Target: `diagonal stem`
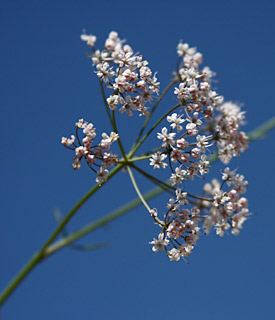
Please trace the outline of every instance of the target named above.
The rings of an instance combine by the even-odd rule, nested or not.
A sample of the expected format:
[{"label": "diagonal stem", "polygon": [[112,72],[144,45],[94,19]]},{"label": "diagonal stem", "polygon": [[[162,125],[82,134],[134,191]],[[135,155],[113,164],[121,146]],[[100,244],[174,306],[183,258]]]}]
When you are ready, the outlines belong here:
[{"label": "diagonal stem", "polygon": [[[93,231],[127,213],[138,206],[143,202],[138,197],[110,214],[92,223],[67,237],[66,239],[62,239],[52,244],[52,242],[65,226],[67,222],[65,224],[63,219],[63,227],[58,226],[57,228],[46,243],[50,242],[45,248],[45,244],[42,249],[32,257],[29,261],[8,285],[0,296],[0,307],[16,288],[27,276],[39,262],[73,242]],[[275,128],[275,116],[268,121],[255,129],[248,134],[249,141],[253,141],[262,137],[271,130]],[[93,192],[94,187],[78,202],[68,215],[73,212],[72,216],[92,195],[98,188]],[[144,200],[149,200],[164,192],[163,188],[157,187],[146,193],[143,197]],[[108,180],[124,167],[125,163],[124,162],[119,164],[116,168],[111,171],[108,177]],[[216,152],[209,160],[212,163],[218,159],[218,156]]]},{"label": "diagonal stem", "polygon": [[[96,193],[96,191],[100,188],[98,184],[97,184],[76,204],[62,221],[50,236],[40,250],[35,254],[33,256],[29,261],[6,287],[0,296],[0,307],[9,296],[34,268],[42,259],[43,261],[45,251],[51,243],[55,240],[58,235],[64,228],[74,215],[92,195]],[[107,177],[107,181],[101,184],[101,186],[109,180],[117,173],[123,168],[124,164],[120,164],[112,170]]]},{"label": "diagonal stem", "polygon": [[158,224],[161,226],[165,225],[164,224],[164,222],[159,219],[159,218],[152,215],[151,214],[151,209],[144,198],[138,187],[132,171],[130,166],[127,166],[127,168],[130,178],[138,196],[140,200],[150,214],[156,222]]}]

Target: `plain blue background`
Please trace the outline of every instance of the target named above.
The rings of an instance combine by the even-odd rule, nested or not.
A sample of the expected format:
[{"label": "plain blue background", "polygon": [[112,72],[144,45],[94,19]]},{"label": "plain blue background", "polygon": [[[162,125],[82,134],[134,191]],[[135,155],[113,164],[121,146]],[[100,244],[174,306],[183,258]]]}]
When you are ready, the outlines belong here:
[{"label": "plain blue background", "polygon": [[[109,32],[114,29],[137,51],[141,52],[150,63],[152,70],[157,71],[163,90],[168,83],[176,63],[176,46],[181,38],[204,54],[204,63],[217,73],[217,91],[225,96],[226,100],[242,103],[247,111],[247,132],[274,116],[274,20],[275,2],[271,0],[251,1],[122,1],[12,1],[2,0],[0,4],[1,44],[0,59],[1,107],[1,206],[0,241],[1,245],[0,288],[5,285],[43,243],[56,226],[52,211],[57,207],[65,214],[94,183],[95,178],[87,167],[73,172],[71,165],[72,154],[61,146],[60,139],[73,133],[75,121],[82,117],[94,123],[98,133],[109,130],[97,81],[89,59],[84,55],[89,49],[79,40],[83,28],[98,36],[98,44],[102,46]],[[248,151],[232,163],[249,180],[248,197],[250,211],[257,214],[247,221],[238,237],[231,235],[220,238],[214,234],[201,238],[189,260],[191,264],[170,262],[164,254],[154,254],[148,244],[157,234],[158,230],[144,208],[140,207],[79,242],[88,243],[108,242],[110,246],[105,250],[82,252],[64,249],[37,267],[8,300],[1,311],[1,320],[42,319],[160,319],[270,319],[274,314],[275,279],[274,270],[275,255],[274,248],[274,131],[264,139],[252,143]],[[67,228],[72,231],[109,212],[136,196],[126,174],[120,174],[83,207]],[[124,115],[119,121],[122,136],[129,147],[141,120],[130,120]],[[161,209],[167,199],[165,195],[150,202]],[[172,95],[161,105],[162,111],[175,103]],[[152,187],[137,175],[141,190],[146,191]],[[159,143],[152,134],[153,142]]]}]

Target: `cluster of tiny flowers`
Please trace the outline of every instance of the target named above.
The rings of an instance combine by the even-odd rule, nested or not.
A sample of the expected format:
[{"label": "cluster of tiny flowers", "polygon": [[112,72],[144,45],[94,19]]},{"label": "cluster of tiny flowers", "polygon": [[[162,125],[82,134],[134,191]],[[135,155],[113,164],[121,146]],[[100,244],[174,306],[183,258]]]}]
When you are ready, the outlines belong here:
[{"label": "cluster of tiny flowers", "polygon": [[[162,143],[150,157],[150,165],[155,169],[165,169],[170,171],[169,176],[170,187],[176,192],[168,201],[163,220],[159,218],[157,209],[151,209],[150,214],[161,229],[160,234],[150,242],[153,252],[161,252],[165,251],[171,261],[177,261],[190,255],[200,236],[209,233],[213,227],[219,236],[223,236],[226,230],[230,230],[234,235],[238,235],[243,224],[249,215],[247,204],[247,199],[242,196],[246,191],[247,183],[243,176],[227,168],[222,173],[222,183],[215,179],[210,183],[205,184],[200,196],[194,195],[184,191],[185,183],[197,177],[203,178],[209,172],[210,164],[208,155],[214,152],[210,149],[216,148],[218,156],[223,163],[228,164],[233,156],[239,156],[247,147],[247,135],[239,129],[244,122],[244,114],[239,106],[230,102],[225,102],[222,96],[212,89],[212,78],[216,75],[207,67],[201,68],[202,62],[202,54],[187,44],[180,42],[177,47],[178,59],[178,66],[173,83],[178,83],[174,90],[178,103],[166,117],[167,123],[156,136]],[[148,62],[140,55],[135,54],[129,45],[119,38],[117,33],[113,31],[109,34],[102,51],[95,48],[96,36],[92,35],[82,34],[81,38],[92,50],[90,56],[96,69],[96,73],[104,87],[113,90],[106,101],[112,111],[117,109],[122,113],[132,116],[134,111],[138,111],[140,115],[147,116],[149,112],[147,104],[153,100],[154,95],[159,94],[159,82],[148,66]],[[100,184],[106,181],[107,169],[117,164],[118,157],[110,151],[111,144],[119,138],[117,133],[111,132],[109,136],[104,132],[99,144],[93,144],[96,136],[94,125],[81,119],[76,124],[76,135],[69,138],[62,138],[62,143],[65,147],[74,151],[73,165],[74,169],[80,169],[82,157],[97,176],[96,181]],[[81,128],[85,137],[80,140],[79,133]]]},{"label": "cluster of tiny flowers", "polygon": [[[231,228],[231,232],[235,235],[238,235],[243,224],[246,220],[249,214],[248,207],[248,202],[246,198],[239,195],[246,193],[246,187],[248,183],[244,178],[244,176],[232,171],[227,166],[222,176],[223,181],[222,185],[214,178],[211,183],[204,184],[204,192],[214,200],[209,208],[209,213],[204,220],[203,225],[205,232],[210,232],[211,228],[215,227],[217,235],[224,236],[224,230]],[[222,189],[225,184],[229,187],[229,191],[223,191]],[[204,203],[207,208],[210,203]]]},{"label": "cluster of tiny flowers", "polygon": [[227,164],[233,156],[239,156],[241,151],[242,152],[247,149],[247,144],[248,138],[244,132],[239,130],[244,121],[244,112],[242,112],[239,106],[230,102],[226,102],[217,109],[221,112],[221,115],[218,115],[215,120],[215,126],[218,151],[219,157],[223,163]]},{"label": "cluster of tiny flowers", "polygon": [[189,119],[194,125],[189,125],[190,129],[198,128],[202,123],[197,123],[196,121],[192,121],[195,115],[211,120],[214,113],[214,109],[223,103],[223,97],[219,95],[215,91],[211,90],[211,78],[215,75],[208,67],[204,67],[201,71],[199,68],[202,63],[202,53],[197,52],[196,48],[190,48],[187,43],[179,43],[177,50],[181,64],[177,72],[179,83],[179,87],[175,87],[174,93],[181,102],[185,109],[186,114]]},{"label": "cluster of tiny flowers", "polygon": [[[94,140],[96,136],[96,132],[95,128],[92,123],[89,123],[81,119],[76,123],[76,135],[71,135],[71,138],[62,137],[61,143],[67,148],[74,151],[75,155],[73,159],[73,169],[80,169],[81,165],[81,160],[84,158],[87,164],[97,175],[96,181],[99,185],[106,181],[106,176],[109,172],[107,168],[109,168],[117,164],[118,159],[117,155],[112,153],[110,150],[112,143],[116,141],[119,137],[117,133],[111,132],[109,136],[105,133],[102,134],[102,139],[99,144],[94,144]],[[79,134],[81,128],[84,135],[82,140],[80,139]]]},{"label": "cluster of tiny flowers", "polygon": [[105,43],[104,49],[101,51],[95,48],[96,37],[92,35],[81,34],[81,39],[87,43],[92,48],[93,52],[90,56],[96,68],[96,73],[100,80],[105,83],[106,87],[112,89],[113,93],[107,98],[107,102],[111,110],[114,110],[118,108],[121,113],[126,112],[129,116],[133,116],[133,111],[139,111],[140,115],[147,116],[149,112],[148,111],[147,103],[152,101],[154,94],[158,94],[159,90],[159,82],[157,82],[156,74],[153,74],[151,70],[148,66],[148,62],[140,55],[135,55],[131,47],[118,37],[117,32],[111,31]]},{"label": "cluster of tiny flowers", "polygon": [[[189,179],[193,180],[196,175],[204,175],[209,172],[206,150],[215,143],[214,130],[204,130],[207,121],[207,126],[210,128],[209,124],[213,118],[215,108],[221,106],[223,102],[223,97],[219,96],[216,92],[211,90],[211,79],[214,73],[207,67],[200,71],[199,66],[202,62],[202,55],[193,48],[189,48],[188,44],[179,43],[178,48],[178,53],[182,62],[182,66],[178,69],[178,74],[180,85],[173,90],[180,102],[181,113],[174,112],[171,116],[167,116],[167,120],[170,125],[170,129],[164,126],[158,135],[158,139],[162,140],[162,146],[165,150],[153,154],[149,164],[155,168],[166,168],[168,164],[163,161],[168,157],[172,171],[170,182],[172,186],[181,184],[185,180]],[[171,163],[176,163],[173,169]],[[201,134],[202,130],[207,134]]]},{"label": "cluster of tiny flowers", "polygon": [[[178,75],[180,83],[178,88],[174,91],[181,103],[176,107],[181,108],[179,113],[173,113],[166,118],[171,127],[163,127],[156,137],[162,141],[161,149],[152,155],[150,162],[154,169],[165,168],[169,165],[165,161],[169,160],[171,171],[170,182],[172,186],[179,185],[185,180],[189,179],[193,180],[195,176],[200,174],[202,176],[209,172],[209,161],[207,161],[206,151],[215,144],[218,150],[219,157],[224,163],[228,163],[232,157],[238,155],[247,148],[247,137],[244,132],[239,132],[239,127],[243,123],[244,113],[240,111],[239,107],[231,103],[223,103],[223,97],[211,90],[211,79],[214,74],[207,66],[201,72],[198,67],[202,62],[202,55],[194,48],[190,48],[188,44],[179,43],[178,48],[178,53],[182,62],[182,67],[179,68]],[[218,113],[214,118],[215,112]]]},{"label": "cluster of tiny flowers", "polygon": [[[161,252],[166,251],[167,254],[171,261],[178,261],[181,257],[183,258],[190,255],[194,246],[199,238],[200,232],[199,221],[201,220],[201,216],[199,208],[195,206],[188,208],[189,202],[187,198],[188,194],[179,188],[176,191],[176,197],[171,197],[167,205],[167,211],[164,215],[164,221],[159,225],[163,228],[158,237],[158,239],[154,239],[149,243],[153,245],[152,250],[156,252],[160,251]],[[151,215],[155,218],[158,216],[157,209],[151,209]],[[172,249],[168,249],[171,244]]]},{"label": "cluster of tiny flowers", "polygon": [[[153,251],[165,251],[171,260],[178,260],[182,257],[189,256],[199,237],[201,228],[206,234],[214,227],[218,235],[223,236],[224,230],[232,228],[232,233],[237,235],[248,215],[247,200],[239,195],[246,192],[247,183],[242,175],[238,175],[226,168],[223,174],[224,183],[220,185],[216,179],[211,184],[206,184],[204,188],[204,194],[207,194],[207,198],[190,195],[181,191],[186,180],[193,180],[195,176],[203,176],[210,171],[206,153],[212,145],[216,146],[220,160],[224,163],[228,163],[233,156],[237,156],[247,148],[247,137],[244,132],[239,131],[244,119],[244,114],[238,106],[230,102],[224,103],[223,98],[211,89],[211,81],[214,74],[207,66],[200,71],[199,67],[202,63],[202,54],[185,43],[180,43],[177,48],[180,62],[177,74],[179,85],[174,91],[180,103],[173,109],[180,108],[180,113],[173,113],[167,117],[167,122],[171,125],[161,129],[157,136],[162,142],[161,147],[150,157],[150,165],[157,169],[171,167],[170,184],[177,188],[176,198],[170,198],[168,205],[168,211],[164,216],[164,222],[158,224],[163,228],[157,239],[150,242],[153,246]],[[196,199],[192,208],[181,207],[188,205],[187,195]],[[221,191],[225,183],[232,188],[228,192]],[[151,211],[152,217],[157,217],[157,210]],[[172,250],[168,250],[169,245],[173,246]],[[184,240],[183,244],[178,240]]]},{"label": "cluster of tiny flowers", "polygon": [[[202,62],[202,57],[201,53],[197,52],[195,48],[190,48],[188,44],[179,43],[178,48],[178,55],[183,58],[182,66],[178,71],[178,75],[180,83],[178,88],[175,88],[174,92],[184,107],[188,119],[190,119],[189,128],[186,127],[187,131],[197,131],[200,126],[204,124],[203,119],[208,123],[204,126],[212,133],[214,138],[217,143],[218,152],[220,160],[227,165],[233,156],[238,156],[243,151],[247,149],[247,137],[245,133],[239,130],[244,121],[244,114],[239,106],[230,102],[223,103],[223,97],[218,95],[215,91],[211,90],[211,80],[215,74],[208,67],[204,67],[200,72],[199,67]],[[195,118],[199,117],[201,121],[198,123]]]},{"label": "cluster of tiny flowers", "polygon": [[[214,179],[211,184],[207,183],[204,187],[204,194],[207,194],[207,198],[203,197],[196,197],[196,200],[190,208],[191,202],[186,198],[194,196],[182,191],[179,187],[176,191],[176,197],[171,197],[167,205],[167,211],[164,215],[164,220],[159,224],[162,229],[157,239],[153,239],[150,243],[154,252],[166,252],[171,261],[177,261],[190,255],[201,234],[200,230],[205,231],[202,233],[209,233],[213,226],[216,230],[216,234],[220,236],[224,236],[224,231],[231,228],[231,232],[235,235],[239,234],[242,225],[249,215],[246,198],[239,196],[246,192],[247,181],[245,181],[243,176],[235,173],[226,167],[222,175],[223,184],[220,184],[218,180]],[[158,216],[157,209],[152,209],[151,214],[155,219]],[[225,193],[222,189],[225,184],[230,188]]]}]

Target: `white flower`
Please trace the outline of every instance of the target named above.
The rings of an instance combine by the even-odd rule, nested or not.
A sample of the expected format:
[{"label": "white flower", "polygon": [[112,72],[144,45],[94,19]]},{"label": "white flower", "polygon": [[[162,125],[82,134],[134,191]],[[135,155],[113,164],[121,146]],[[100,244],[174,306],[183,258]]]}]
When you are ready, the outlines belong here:
[{"label": "white flower", "polygon": [[167,120],[168,122],[172,122],[171,126],[173,129],[177,128],[177,131],[180,132],[180,131],[184,129],[183,128],[180,124],[184,122],[186,120],[182,119],[181,120],[182,115],[178,115],[177,113],[173,113],[171,116],[167,116]]},{"label": "white flower", "polygon": [[197,147],[201,152],[205,153],[205,148],[209,147],[213,145],[213,143],[209,144],[209,140],[213,137],[211,135],[209,136],[204,136],[206,135],[201,136],[199,135],[196,137],[197,141]]},{"label": "white flower", "polygon": [[149,244],[154,244],[154,247],[153,245],[152,249],[154,252],[158,252],[158,251],[162,252],[166,249],[164,248],[169,245],[169,241],[166,237],[164,240],[164,235],[165,234],[161,233],[158,235],[158,239],[155,239],[154,237],[153,241],[149,242]]},{"label": "white flower", "polygon": [[85,119],[79,119],[79,121],[75,124],[77,128],[85,128],[86,127],[88,123],[85,121],[83,120]]},{"label": "white flower", "polygon": [[230,228],[230,224],[226,222],[222,222],[220,223],[215,225],[216,229],[216,234],[220,236],[221,237],[225,236],[224,235],[224,230],[228,230]]},{"label": "white flower", "polygon": [[90,35],[82,34],[80,37],[82,41],[86,42],[87,44],[88,45],[92,47],[94,47],[94,45],[97,39],[97,37],[93,35]]},{"label": "white flower", "polygon": [[187,205],[189,202],[187,198],[186,200],[187,192],[182,192],[180,188],[179,187],[176,191],[176,193],[177,201],[182,205]]},{"label": "white flower", "polygon": [[175,248],[171,249],[169,252],[168,250],[168,255],[170,259],[170,261],[179,261],[181,257],[180,251],[178,249]]},{"label": "white flower", "polygon": [[236,174],[235,178],[232,183],[234,187],[234,188],[239,194],[243,194],[246,193],[246,186],[248,185],[248,181],[244,180],[244,176],[239,174]]},{"label": "white flower", "polygon": [[228,186],[231,186],[235,176],[235,171],[237,170],[232,171],[231,172],[229,167],[228,167],[226,168],[225,168],[223,173],[222,174],[222,180],[225,180]]},{"label": "white flower", "polygon": [[76,156],[84,156],[88,154],[88,149],[87,151],[86,147],[81,146],[75,149]]},{"label": "white flower", "polygon": [[180,167],[176,167],[175,171],[176,172],[172,174],[170,178],[170,182],[173,187],[176,184],[181,184],[181,182],[187,179],[187,172],[186,170],[182,170]]},{"label": "white flower", "polygon": [[99,78],[103,79],[104,82],[108,83],[110,79],[111,78],[116,74],[114,73],[116,72],[112,71],[113,66],[109,68],[109,64],[108,62],[104,62],[96,65],[97,70],[96,73]]},{"label": "white flower", "polygon": [[104,182],[106,181],[106,175],[110,172],[107,169],[102,166],[101,166],[99,171],[97,171],[97,175],[98,175],[96,179],[96,182],[100,185]]},{"label": "white flower", "polygon": [[201,159],[199,163],[199,170],[201,175],[203,175],[209,172],[209,169],[207,167],[211,164],[209,163],[211,162],[207,161],[207,157],[204,153],[201,157]]},{"label": "white flower", "polygon": [[111,110],[115,110],[119,104],[123,103],[124,100],[118,95],[111,95],[110,97],[106,99]]},{"label": "white flower", "polygon": [[181,149],[187,149],[189,145],[187,141],[183,138],[179,139],[177,141],[177,147]]},{"label": "white flower", "polygon": [[75,170],[81,169],[80,168],[81,166],[79,158],[78,158],[74,160],[72,165]]},{"label": "white flower", "polygon": [[196,135],[198,132],[198,131],[197,127],[195,123],[189,123],[186,125],[186,129],[189,135],[192,136]]},{"label": "white flower", "polygon": [[149,80],[152,75],[152,70],[151,72],[150,68],[146,67],[142,66],[144,67],[141,67],[140,72],[140,76],[142,80],[149,81]]},{"label": "white flower", "polygon": [[172,221],[167,229],[167,235],[169,238],[173,238],[176,239],[180,238],[183,233],[185,232],[185,228],[184,225],[179,218],[176,218],[176,219]]},{"label": "white flower", "polygon": [[189,44],[185,43],[182,43],[180,42],[177,47],[177,52],[179,56],[188,55],[194,55],[195,51],[196,53],[196,48],[191,48],[190,49]]},{"label": "white flower", "polygon": [[152,168],[156,169],[160,169],[160,165],[162,168],[166,168],[167,164],[162,161],[167,158],[167,155],[163,154],[162,154],[159,152],[158,152],[154,154],[153,154],[151,159],[150,157],[150,165],[151,165],[155,166]]},{"label": "white flower", "polygon": [[119,135],[114,132],[111,132],[109,137],[106,133],[102,133],[102,137],[103,139],[101,141],[100,146],[105,149],[108,150],[113,142],[115,142],[119,137]]},{"label": "white flower", "polygon": [[88,125],[87,123],[83,130],[83,133],[92,140],[93,139],[97,136],[96,135],[95,129],[92,123],[88,123]]},{"label": "white flower", "polygon": [[223,190],[218,190],[214,196],[214,200],[213,205],[214,206],[218,208],[219,207],[225,203],[230,200],[230,198],[227,193],[222,191]]},{"label": "white flower", "polygon": [[190,92],[188,88],[186,87],[185,82],[184,84],[183,82],[179,84],[179,88],[176,87],[174,91],[174,94],[176,94],[178,99],[183,100],[188,100],[190,96]]},{"label": "white flower", "polygon": [[191,154],[194,159],[199,159],[200,157],[200,149],[198,148],[194,148],[191,150]]},{"label": "white flower", "polygon": [[168,147],[170,144],[171,146],[175,145],[174,136],[175,138],[176,133],[167,133],[168,131],[166,127],[163,127],[161,133],[158,133],[157,136],[158,139],[163,140],[162,147]]},{"label": "white flower", "polygon": [[73,135],[71,135],[71,139],[64,137],[62,137],[61,143],[66,146],[72,145],[73,144],[75,140],[75,136]]}]

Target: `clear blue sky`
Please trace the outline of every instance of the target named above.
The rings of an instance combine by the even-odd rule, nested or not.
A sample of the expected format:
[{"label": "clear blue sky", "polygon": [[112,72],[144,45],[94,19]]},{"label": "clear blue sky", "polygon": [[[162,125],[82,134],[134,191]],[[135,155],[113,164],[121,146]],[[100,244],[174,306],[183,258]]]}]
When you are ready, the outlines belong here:
[{"label": "clear blue sky", "polygon": [[[54,208],[59,208],[65,214],[94,183],[94,177],[88,169],[73,171],[71,165],[72,155],[60,145],[60,137],[71,135],[75,121],[82,117],[94,122],[99,132],[109,129],[99,92],[98,82],[86,54],[87,48],[79,39],[83,28],[97,36],[101,45],[111,30],[116,30],[136,51],[140,51],[157,73],[163,89],[169,81],[176,62],[176,46],[181,38],[204,54],[204,63],[217,73],[217,91],[225,96],[226,100],[242,103],[247,111],[247,124],[245,130],[249,131],[274,115],[274,22],[275,2],[271,0],[251,1],[125,1],[121,0],[113,1],[12,1],[2,0],[0,4],[1,46],[0,59],[2,149],[0,161],[1,165],[0,241],[1,245],[0,288],[4,287],[7,283],[41,245],[56,226],[53,214]],[[158,231],[142,206],[79,242],[81,243],[109,242],[110,246],[106,249],[86,253],[64,249],[37,267],[9,299],[1,311],[1,320],[109,319],[130,320],[151,319],[206,319],[217,320],[273,318],[274,312],[275,279],[274,270],[275,255],[274,226],[274,131],[264,139],[253,143],[248,151],[232,163],[249,180],[248,197],[250,210],[257,214],[244,224],[244,228],[238,237],[231,235],[220,238],[214,235],[201,238],[189,260],[190,264],[169,262],[165,255],[154,254],[148,244]],[[114,209],[136,196],[126,174],[122,174],[111,182],[83,207],[67,228],[72,231]],[[130,139],[134,134],[124,117],[120,122],[121,132]],[[144,192],[151,186],[138,177]],[[153,203],[160,206],[165,199],[157,198]]]}]

